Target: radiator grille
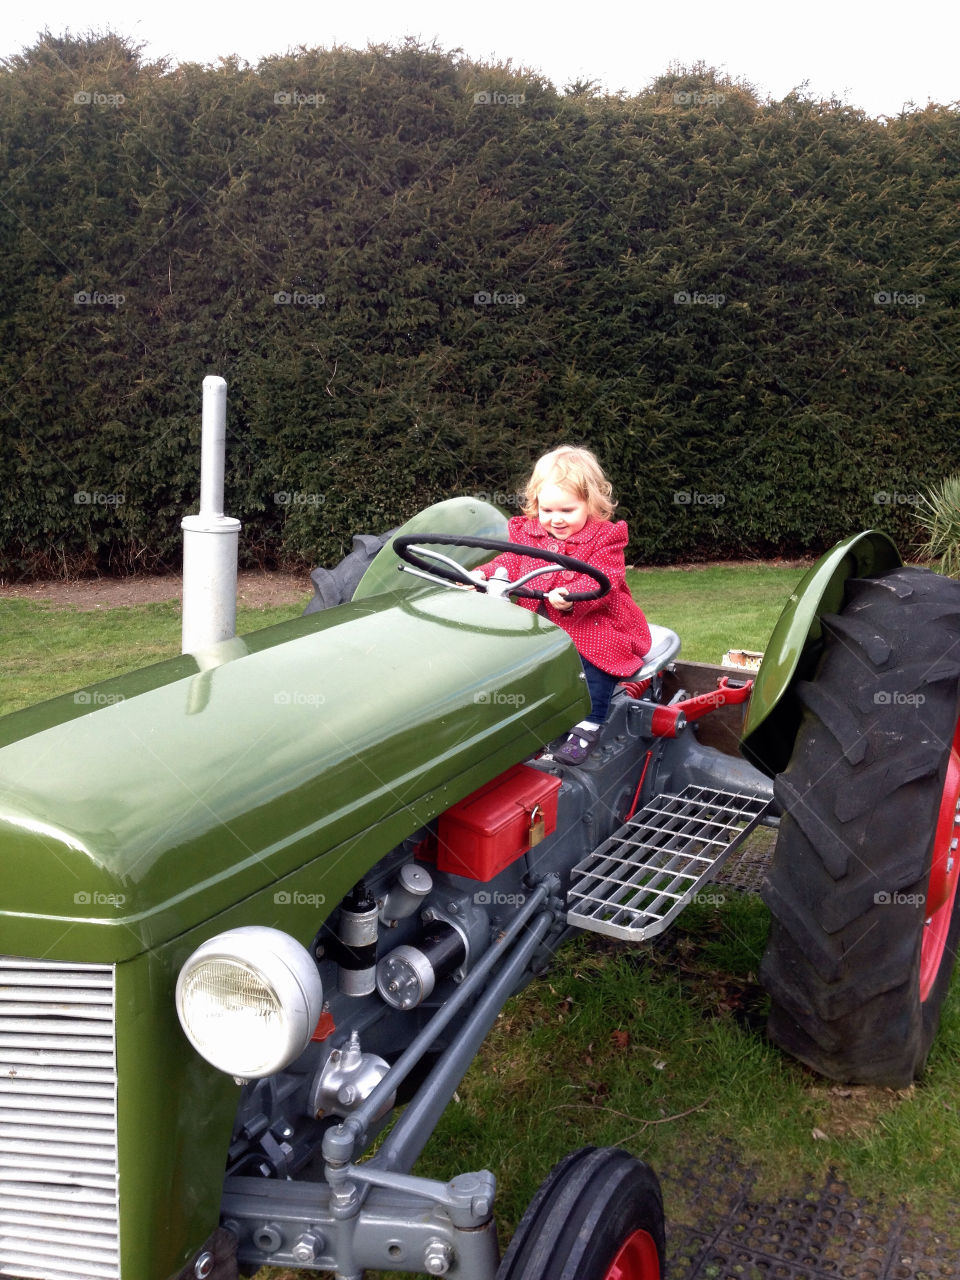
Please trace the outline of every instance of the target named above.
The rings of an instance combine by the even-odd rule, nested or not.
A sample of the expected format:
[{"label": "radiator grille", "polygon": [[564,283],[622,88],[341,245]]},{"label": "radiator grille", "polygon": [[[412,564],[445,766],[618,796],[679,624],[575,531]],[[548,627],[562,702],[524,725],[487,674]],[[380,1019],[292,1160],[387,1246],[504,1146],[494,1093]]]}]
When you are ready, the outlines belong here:
[{"label": "radiator grille", "polygon": [[112,966],[59,964],[0,956],[0,1276],[39,1280],[120,1280],[117,1176],[116,1065],[114,1027],[114,975]]}]

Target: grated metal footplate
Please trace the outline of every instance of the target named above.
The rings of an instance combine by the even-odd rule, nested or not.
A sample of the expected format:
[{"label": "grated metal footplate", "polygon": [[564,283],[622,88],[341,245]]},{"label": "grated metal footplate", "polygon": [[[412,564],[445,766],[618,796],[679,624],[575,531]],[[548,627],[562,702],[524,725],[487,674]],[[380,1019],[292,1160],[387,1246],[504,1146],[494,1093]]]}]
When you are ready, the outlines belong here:
[{"label": "grated metal footplate", "polygon": [[568,898],[567,922],[572,926],[622,940],[640,942],[663,932],[763,818],[772,803],[768,799],[690,784],[678,795],[660,794],[573,869]]}]

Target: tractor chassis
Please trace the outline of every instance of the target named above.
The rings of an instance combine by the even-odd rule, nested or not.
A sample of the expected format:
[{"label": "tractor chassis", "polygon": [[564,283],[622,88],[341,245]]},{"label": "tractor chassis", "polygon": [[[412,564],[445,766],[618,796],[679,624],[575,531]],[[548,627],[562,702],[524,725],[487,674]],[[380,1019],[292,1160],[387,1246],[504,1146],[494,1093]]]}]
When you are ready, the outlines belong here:
[{"label": "tractor chassis", "polygon": [[[376,1088],[348,1118],[326,1132],[323,1142],[325,1184],[236,1177],[226,1179],[221,1220],[240,1237],[240,1260],[257,1265],[295,1264],[308,1269],[334,1271],[338,1280],[358,1280],[366,1269],[412,1269],[471,1280],[493,1280],[499,1259],[492,1213],[496,1179],[488,1171],[461,1174],[445,1184],[399,1171],[411,1168],[506,1000],[516,990],[562,911],[557,875],[547,875],[452,996],[436,1012]],[[472,999],[477,1000],[447,1052],[442,1055],[372,1159],[359,1166],[351,1162],[375,1133],[378,1114],[444,1029]],[[281,1241],[294,1239],[292,1249],[276,1250]]]},{"label": "tractor chassis", "polygon": [[[496,1178],[488,1171],[461,1173],[445,1184],[410,1172],[507,999],[547,967],[561,943],[583,929],[631,942],[645,941],[667,928],[759,824],[775,822],[771,782],[742,760],[706,746],[689,730],[651,743],[645,804],[573,867],[524,876],[525,903],[504,921],[492,945],[447,1000],[439,1006],[373,1091],[350,1115],[325,1131],[312,1182],[229,1175],[225,1181],[220,1222],[239,1240],[238,1259],[251,1274],[260,1266],[289,1266],[334,1273],[336,1280],[359,1280],[366,1271],[404,1270],[474,1280],[496,1280],[499,1258],[493,1211]],[[380,1132],[380,1120],[398,1090],[450,1026],[454,1034],[373,1156],[356,1163]],[[620,715],[631,736],[646,736],[651,707],[643,700],[624,699]]]}]

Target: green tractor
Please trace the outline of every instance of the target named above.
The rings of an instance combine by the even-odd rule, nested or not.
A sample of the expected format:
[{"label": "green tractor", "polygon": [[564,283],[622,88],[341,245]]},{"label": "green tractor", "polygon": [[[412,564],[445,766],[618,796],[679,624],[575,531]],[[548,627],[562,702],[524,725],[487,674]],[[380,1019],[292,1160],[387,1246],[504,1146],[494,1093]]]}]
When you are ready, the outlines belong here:
[{"label": "green tractor", "polygon": [[[773,918],[761,977],[771,997],[770,1036],[788,1052],[833,1079],[905,1086],[924,1068],[957,946],[960,665],[960,584],[902,564],[893,543],[875,531],[848,538],[818,561],[789,600],[754,682],[694,693],[677,685],[678,636],[657,625],[645,665],[617,693],[601,745],[579,769],[553,761],[548,745],[588,710],[580,661],[566,634],[532,611],[511,606],[515,582],[480,591],[465,571],[500,549],[507,524],[494,506],[460,497],[420,513],[376,556],[349,602],[14,713],[0,724],[0,1275],[58,1280],[229,1280],[269,1263],[359,1280],[368,1269],[478,1280],[658,1280],[664,1273],[664,1221],[656,1176],[621,1149],[579,1149],[549,1172],[501,1259],[494,1224],[495,1176],[470,1169],[443,1183],[412,1173],[418,1156],[506,1000],[547,968],[562,941],[585,929],[636,945],[664,931],[758,823],[780,827],[764,894]],[[696,721],[746,702],[740,755],[706,744]]]}]

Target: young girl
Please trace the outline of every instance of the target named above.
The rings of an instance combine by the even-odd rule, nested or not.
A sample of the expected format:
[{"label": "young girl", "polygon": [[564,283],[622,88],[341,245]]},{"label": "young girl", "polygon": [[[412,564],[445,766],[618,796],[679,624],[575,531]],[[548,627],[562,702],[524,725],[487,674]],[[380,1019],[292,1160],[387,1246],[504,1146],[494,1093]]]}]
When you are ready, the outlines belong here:
[{"label": "young girl", "polygon": [[[539,459],[525,488],[524,515],[509,520],[509,540],[534,548],[560,552],[581,559],[601,570],[611,581],[611,591],[601,599],[574,602],[566,599],[568,592],[594,589],[597,585],[589,576],[559,569],[528,584],[548,592],[545,607],[536,600],[519,598],[514,602],[535,611],[543,607],[549,619],[567,631],[580,655],[592,701],[590,716],[573,727],[561,746],[552,751],[555,759],[571,764],[583,763],[595,746],[617,682],[637,672],[652,640],[644,614],[634,602],[625,581],[624,549],[629,538],[626,522],[610,520],[615,507],[611,486],[593,453],[581,447],[561,446]],[[512,581],[537,565],[536,561],[515,553],[505,553],[473,572],[481,581],[502,565]]]}]

